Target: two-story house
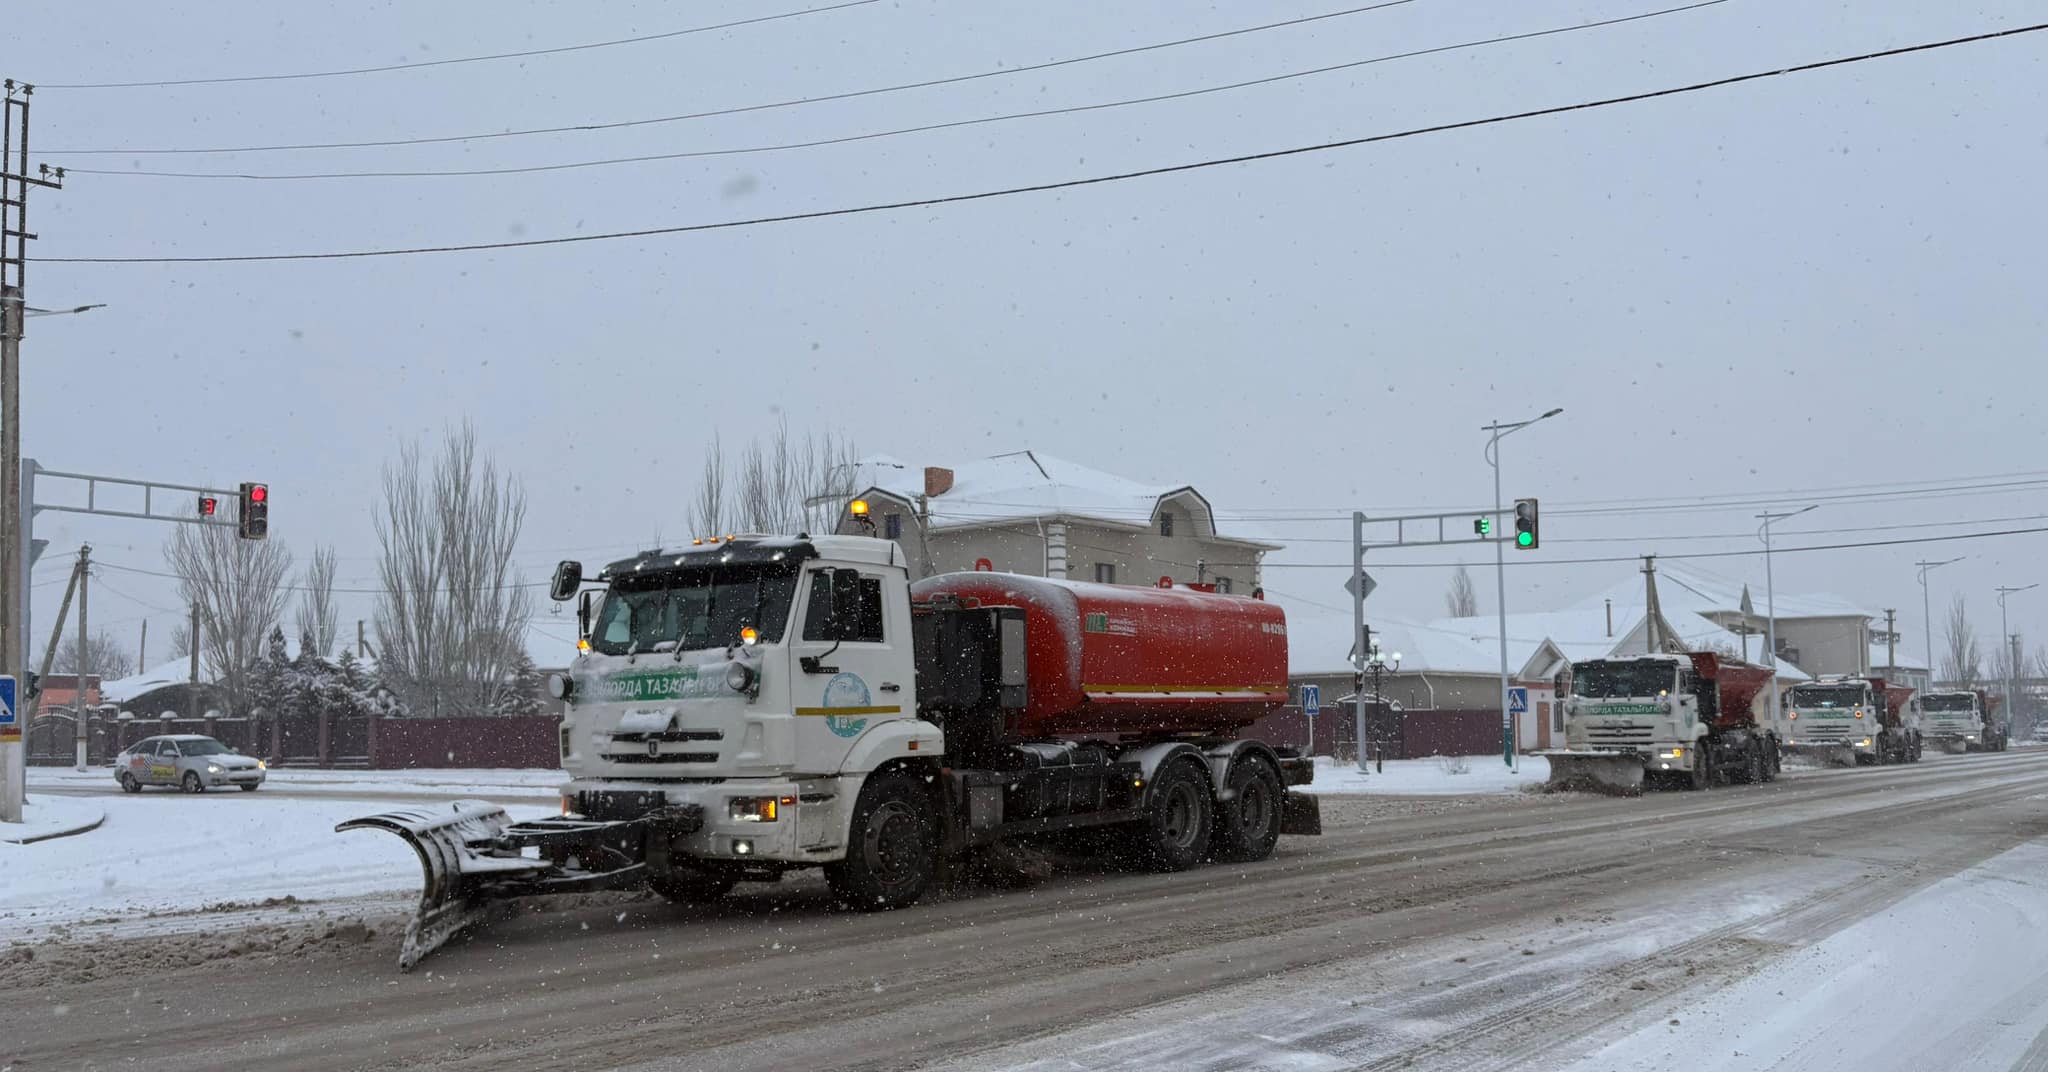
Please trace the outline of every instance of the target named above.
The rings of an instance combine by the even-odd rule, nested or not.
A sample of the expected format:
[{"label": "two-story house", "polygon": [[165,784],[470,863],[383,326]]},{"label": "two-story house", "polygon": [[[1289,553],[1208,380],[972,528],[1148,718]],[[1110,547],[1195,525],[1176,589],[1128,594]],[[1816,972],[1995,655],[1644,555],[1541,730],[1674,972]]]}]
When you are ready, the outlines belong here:
[{"label": "two-story house", "polygon": [[843,534],[872,533],[899,542],[916,576],[977,569],[1116,584],[1201,583],[1245,595],[1262,585],[1262,557],[1282,545],[1221,533],[1211,502],[1190,484],[1144,484],[1030,449],[946,467],[915,467],[880,454],[858,462],[851,485],[868,509],[866,524],[842,505],[836,531]]}]

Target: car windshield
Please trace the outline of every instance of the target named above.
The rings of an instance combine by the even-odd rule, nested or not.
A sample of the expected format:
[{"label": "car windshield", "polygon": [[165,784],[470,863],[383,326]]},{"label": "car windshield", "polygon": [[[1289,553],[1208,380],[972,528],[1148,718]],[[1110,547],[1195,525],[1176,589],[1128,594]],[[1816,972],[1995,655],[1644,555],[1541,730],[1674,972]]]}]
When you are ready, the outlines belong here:
[{"label": "car windshield", "polygon": [[1575,696],[1593,698],[1649,697],[1671,689],[1676,678],[1673,664],[1658,661],[1630,662],[1593,661],[1574,665],[1572,672],[1572,692]]},{"label": "car windshield", "polygon": [[1974,710],[1975,696],[1963,692],[1962,694],[1934,694],[1924,697],[1922,701],[1922,710],[1930,712],[1970,712]]},{"label": "car windshield", "polygon": [[681,649],[690,650],[727,647],[740,643],[742,627],[753,626],[762,642],[778,642],[785,631],[798,575],[795,566],[676,570],[622,579],[606,594],[589,640],[594,651],[612,655]]},{"label": "car windshield", "polygon": [[1815,685],[1803,685],[1793,688],[1789,701],[1793,706],[1801,708],[1849,708],[1863,705],[1867,696],[1862,686],[1842,685],[1825,686]]},{"label": "car windshield", "polygon": [[235,754],[233,749],[214,739],[185,739],[174,742],[183,756],[200,756],[230,754]]}]

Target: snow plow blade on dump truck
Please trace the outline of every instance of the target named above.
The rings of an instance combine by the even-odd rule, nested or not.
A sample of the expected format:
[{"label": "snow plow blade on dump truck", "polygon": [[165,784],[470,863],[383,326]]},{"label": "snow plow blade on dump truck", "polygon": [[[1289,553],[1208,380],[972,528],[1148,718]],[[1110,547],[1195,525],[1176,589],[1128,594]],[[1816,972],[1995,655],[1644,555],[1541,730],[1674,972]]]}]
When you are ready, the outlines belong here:
[{"label": "snow plow blade on dump truck", "polygon": [[[424,882],[419,910],[408,924],[401,945],[399,966],[405,972],[471,924],[483,920],[492,901],[532,895],[585,892],[633,886],[645,882],[647,830],[692,827],[687,815],[669,814],[622,822],[598,822],[564,818],[514,823],[502,807],[482,801],[464,800],[447,804],[382,813],[342,822],[335,830],[378,829],[398,835],[414,850],[422,865]],[[536,856],[524,855],[527,848],[539,850]]]},{"label": "snow plow blade on dump truck", "polygon": [[1550,773],[1546,784],[1549,788],[1561,790],[1583,790],[1622,795],[1636,795],[1643,790],[1645,770],[1643,758],[1637,755],[1595,751],[1550,750],[1540,753],[1549,763]]}]

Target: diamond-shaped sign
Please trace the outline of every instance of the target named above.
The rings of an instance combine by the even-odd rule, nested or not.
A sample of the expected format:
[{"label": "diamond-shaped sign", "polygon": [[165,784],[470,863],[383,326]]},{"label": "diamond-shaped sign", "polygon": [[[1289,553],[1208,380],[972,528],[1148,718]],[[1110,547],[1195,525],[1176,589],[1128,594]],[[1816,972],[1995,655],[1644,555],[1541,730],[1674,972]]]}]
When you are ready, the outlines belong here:
[{"label": "diamond-shaped sign", "polygon": [[[1346,580],[1344,587],[1347,593],[1358,599],[1368,598],[1376,588],[1377,584],[1370,574],[1359,570]],[[1359,590],[1362,583],[1362,592]]]}]

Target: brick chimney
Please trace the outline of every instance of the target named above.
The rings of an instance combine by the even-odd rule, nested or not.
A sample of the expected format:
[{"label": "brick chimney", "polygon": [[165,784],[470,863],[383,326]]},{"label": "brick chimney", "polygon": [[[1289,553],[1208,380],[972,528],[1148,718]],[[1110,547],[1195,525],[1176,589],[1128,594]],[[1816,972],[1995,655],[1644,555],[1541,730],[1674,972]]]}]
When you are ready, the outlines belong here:
[{"label": "brick chimney", "polygon": [[940,496],[951,490],[954,484],[955,475],[952,469],[928,466],[924,470],[924,492],[927,497],[935,497]]}]

